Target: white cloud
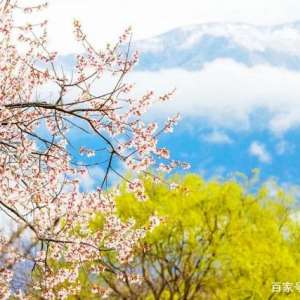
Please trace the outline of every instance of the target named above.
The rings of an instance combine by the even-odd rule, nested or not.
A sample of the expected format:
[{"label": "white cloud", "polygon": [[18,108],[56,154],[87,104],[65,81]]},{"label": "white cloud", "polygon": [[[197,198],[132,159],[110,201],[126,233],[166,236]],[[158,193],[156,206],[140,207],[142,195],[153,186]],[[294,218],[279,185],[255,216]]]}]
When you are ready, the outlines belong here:
[{"label": "white cloud", "polygon": [[[254,67],[248,67],[230,60],[218,60],[206,65],[202,70],[192,72],[180,69],[164,70],[157,72],[133,72],[127,80],[136,83],[136,90],[139,95],[151,88],[159,94],[177,88],[174,98],[167,103],[155,107],[153,115],[159,115],[164,116],[180,112],[183,117],[193,117],[207,122],[214,127],[230,128],[236,130],[250,129],[253,125],[267,128],[276,134],[283,134],[285,131],[300,125],[300,73],[265,65],[258,65]],[[265,115],[261,113],[255,114],[259,110],[264,111]]]},{"label": "white cloud", "polygon": [[[150,112],[151,117],[163,119],[178,112],[184,117],[191,117],[215,129],[217,133],[212,131],[212,136],[206,138],[214,143],[221,139],[226,143],[230,142],[224,135],[225,128],[237,131],[258,128],[267,129],[279,137],[289,130],[300,127],[300,73],[266,65],[257,65],[253,67],[249,67],[230,60],[219,59],[206,65],[201,71],[190,71],[179,69],[162,70],[157,72],[143,71],[132,72],[124,81],[135,83],[134,93],[133,97],[138,97],[150,90],[154,90],[157,96],[173,90],[176,86],[176,93],[171,100],[154,106]],[[95,89],[101,94],[110,91],[113,86],[112,77],[105,76],[95,84]],[[49,91],[42,93],[48,95]]]},{"label": "white cloud", "polygon": [[[176,27],[209,22],[243,22],[255,24],[276,24],[300,19],[300,4],[298,0],[246,0],[242,1],[238,0],[229,0],[225,1],[213,0],[187,0],[183,1],[165,0],[164,1],[158,0],[147,1],[133,0],[128,1],[120,0],[101,1],[95,0],[49,0],[49,11],[47,15],[49,20],[49,31],[51,43],[54,47],[65,53],[72,52],[77,48],[72,38],[72,24],[73,18],[80,18],[92,40],[100,44],[111,41],[115,38],[126,28],[132,24],[136,38],[147,38]],[[37,2],[36,0],[20,0],[22,4],[26,3]]]},{"label": "white cloud", "polygon": [[202,136],[202,139],[207,142],[209,143],[218,144],[229,144],[233,143],[233,141],[226,133],[218,131],[214,131],[208,134]]},{"label": "white cloud", "polygon": [[258,158],[258,160],[264,163],[270,163],[272,158],[271,157],[271,156],[266,149],[264,144],[262,144],[256,141],[253,141],[249,148],[249,153],[254,156]]}]

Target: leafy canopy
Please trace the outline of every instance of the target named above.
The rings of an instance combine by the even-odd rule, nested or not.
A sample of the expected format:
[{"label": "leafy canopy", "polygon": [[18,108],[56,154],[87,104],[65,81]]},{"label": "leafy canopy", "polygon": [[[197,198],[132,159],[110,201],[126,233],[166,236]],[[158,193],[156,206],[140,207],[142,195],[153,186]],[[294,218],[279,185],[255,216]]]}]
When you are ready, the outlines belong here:
[{"label": "leafy canopy", "polygon": [[[171,180],[178,182],[178,187],[171,191],[165,184],[155,184],[153,179],[145,178],[144,183],[148,201],[139,202],[133,194],[128,192],[124,186],[117,202],[118,212],[124,220],[134,217],[138,226],[145,225],[153,214],[161,218],[161,224],[148,234],[140,248],[136,252],[136,266],[145,267],[146,271],[143,277],[142,299],[174,299],[262,299],[281,298],[299,299],[300,293],[294,289],[293,293],[272,293],[272,283],[277,282],[295,284],[300,279],[299,260],[299,225],[293,217],[293,197],[274,184],[264,185],[255,193],[248,192],[244,185],[232,180],[226,182],[206,181],[196,175],[191,174],[182,178],[178,177]],[[130,293],[128,286],[125,293]]]}]

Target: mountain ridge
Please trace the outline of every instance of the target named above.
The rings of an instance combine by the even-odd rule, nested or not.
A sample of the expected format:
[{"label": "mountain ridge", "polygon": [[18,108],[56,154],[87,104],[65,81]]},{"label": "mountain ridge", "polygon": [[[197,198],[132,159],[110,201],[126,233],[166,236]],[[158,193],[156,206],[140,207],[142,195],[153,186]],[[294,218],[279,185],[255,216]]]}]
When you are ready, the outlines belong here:
[{"label": "mountain ridge", "polygon": [[[137,40],[132,43],[132,50],[138,50],[140,54],[139,62],[135,69],[138,71],[156,71],[164,69],[168,69],[179,68],[191,71],[200,70],[207,64],[219,59],[229,59],[249,67],[264,64],[276,67],[279,67],[294,71],[300,71],[300,20],[295,22],[279,24],[272,26],[253,25],[246,23],[237,22],[233,23],[225,22],[220,23],[216,22],[184,26],[175,28],[150,38],[142,40]],[[75,63],[75,54],[59,56],[58,63],[69,69]]]},{"label": "mountain ridge", "polygon": [[194,70],[201,69],[205,64],[221,58],[230,59],[248,66],[253,66],[259,64],[268,64],[273,66],[282,67],[293,70],[300,70],[300,20],[296,22],[272,26],[258,26],[242,23],[207,23],[176,28],[149,39],[137,41],[133,47],[141,51],[140,62],[137,68],[140,70],[155,70],[178,67],[189,70]]}]

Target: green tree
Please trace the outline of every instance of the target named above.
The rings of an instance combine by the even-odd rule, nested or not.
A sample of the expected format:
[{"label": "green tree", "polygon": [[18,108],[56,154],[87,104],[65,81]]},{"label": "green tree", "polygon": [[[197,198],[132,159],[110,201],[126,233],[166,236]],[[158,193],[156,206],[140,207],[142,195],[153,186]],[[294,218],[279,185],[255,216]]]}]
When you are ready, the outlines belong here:
[{"label": "green tree", "polygon": [[[292,217],[293,198],[275,185],[271,187],[263,186],[255,193],[247,192],[243,186],[234,181],[223,182],[211,181],[207,182],[196,175],[188,175],[181,179],[177,177],[178,187],[172,191],[164,184],[155,184],[152,179],[144,179],[144,183],[149,200],[141,202],[124,188],[117,202],[119,213],[124,220],[132,217],[137,220],[137,226],[145,225],[152,214],[162,218],[162,223],[150,233],[136,251],[135,260],[123,270],[125,275],[139,274],[142,282],[141,286],[130,284],[126,279],[122,281],[110,276],[105,279],[113,289],[116,298],[133,299],[279,299],[287,297],[291,299],[299,299],[300,295],[295,285],[300,279],[299,261],[300,257],[299,238],[299,225]],[[280,283],[281,293],[273,291],[274,283]],[[288,283],[294,284],[290,293]]]}]

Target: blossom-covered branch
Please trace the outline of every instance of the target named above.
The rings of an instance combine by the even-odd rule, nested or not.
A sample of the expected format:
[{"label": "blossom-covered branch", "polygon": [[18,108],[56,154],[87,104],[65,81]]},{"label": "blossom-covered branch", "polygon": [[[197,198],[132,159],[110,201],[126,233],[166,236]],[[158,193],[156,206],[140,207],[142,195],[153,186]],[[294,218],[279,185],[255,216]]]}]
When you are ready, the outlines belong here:
[{"label": "blossom-covered branch", "polygon": [[[78,286],[58,294],[56,287],[63,283],[67,278],[76,281],[83,261],[96,260],[102,261],[100,270],[113,271],[102,259],[102,252],[114,250],[120,262],[130,260],[131,250],[137,240],[145,234],[147,228],[136,228],[134,221],[123,222],[115,215],[114,195],[117,191],[105,191],[111,172],[124,178],[122,172],[116,169],[120,166],[135,173],[145,172],[150,168],[160,168],[169,170],[182,164],[176,161],[169,161],[169,150],[157,147],[157,139],[162,132],[171,132],[179,117],[170,118],[163,128],[159,129],[157,123],[145,121],[144,115],[154,103],[168,100],[172,93],[156,97],[153,90],[138,98],[133,97],[133,85],[125,82],[125,78],[139,58],[137,53],[131,53],[130,43],[131,35],[130,29],[125,31],[114,46],[109,45],[103,50],[97,49],[88,39],[79,22],[74,22],[75,37],[82,47],[82,53],[76,56],[76,63],[73,69],[66,71],[58,65],[58,53],[47,49],[47,22],[19,24],[15,21],[15,12],[27,14],[29,19],[32,12],[46,9],[47,3],[31,7],[24,7],[18,1],[1,0],[0,6],[0,200],[1,210],[24,231],[30,231],[30,238],[34,251],[21,255],[20,247],[15,247],[15,240],[22,238],[20,233],[13,240],[2,239],[0,245],[3,250],[10,246],[14,249],[16,260],[8,265],[13,266],[15,262],[30,257],[33,262],[33,273],[40,268],[47,274],[41,282],[32,280],[31,290],[48,299],[57,297],[62,298],[74,292]],[[98,178],[98,187],[95,191],[81,192],[80,180],[88,171],[88,164],[83,164],[75,158],[77,154],[85,156],[84,160],[101,157],[101,162],[96,162],[103,170],[103,178]],[[8,277],[13,275],[10,271],[0,273],[0,295],[5,298],[10,292]],[[97,212],[101,212],[104,219],[102,231],[93,232],[90,228],[90,221]],[[76,135],[92,137],[97,148],[89,148],[73,140]],[[130,188],[136,192],[141,199],[145,198],[141,183],[136,179],[127,179]],[[65,265],[58,276],[47,262],[60,258],[64,260]],[[101,82],[108,77],[111,86],[102,90]]]}]

